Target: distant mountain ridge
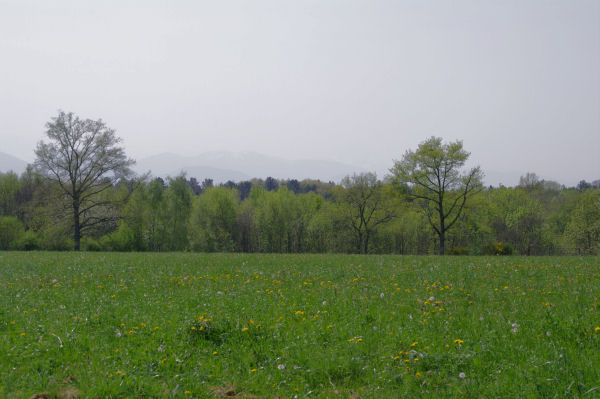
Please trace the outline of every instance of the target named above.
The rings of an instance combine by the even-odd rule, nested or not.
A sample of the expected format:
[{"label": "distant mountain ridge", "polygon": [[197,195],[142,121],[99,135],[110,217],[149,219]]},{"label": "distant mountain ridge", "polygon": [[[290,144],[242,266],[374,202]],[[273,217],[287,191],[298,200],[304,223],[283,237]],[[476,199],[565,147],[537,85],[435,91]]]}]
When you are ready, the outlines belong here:
[{"label": "distant mountain ridge", "polygon": [[0,151],[0,172],[5,173],[11,171],[19,175],[25,171],[28,163],[25,161],[9,154],[4,153]]},{"label": "distant mountain ridge", "polygon": [[236,181],[248,180],[252,178],[265,178],[269,176],[279,179],[318,179],[322,181],[330,181],[339,182],[344,176],[365,171],[364,168],[335,161],[319,160],[289,160],[265,155],[253,152],[236,153],[232,152],[207,152],[194,156],[182,156],[170,153],[164,153],[141,159],[137,163],[134,168],[137,173],[143,173],[150,171],[152,176],[164,178],[168,176],[175,177],[184,171],[188,177],[195,177],[200,181],[206,178],[212,178],[216,184],[229,180]]}]

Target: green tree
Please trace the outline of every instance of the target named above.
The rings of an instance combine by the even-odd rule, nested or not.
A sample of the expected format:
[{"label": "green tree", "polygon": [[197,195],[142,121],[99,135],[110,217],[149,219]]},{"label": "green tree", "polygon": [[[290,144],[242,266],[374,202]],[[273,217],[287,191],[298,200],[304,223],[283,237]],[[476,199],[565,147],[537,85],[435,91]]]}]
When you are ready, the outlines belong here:
[{"label": "green tree", "polygon": [[420,203],[428,219],[430,225],[439,238],[439,252],[442,256],[445,252],[446,233],[456,223],[462,212],[468,199],[475,193],[481,190],[482,185],[481,181],[483,176],[480,167],[475,167],[464,173],[461,170],[471,154],[464,150],[462,140],[444,144],[441,138],[432,137],[419,145],[416,151],[407,151],[401,160],[396,162],[390,170],[392,174],[392,180],[399,188],[407,186],[409,195]]},{"label": "green tree", "polygon": [[4,174],[0,173],[0,216],[17,216],[18,206],[17,195],[21,188],[21,185],[17,175],[12,172]]},{"label": "green tree", "polygon": [[165,193],[166,199],[165,229],[166,235],[163,237],[167,244],[166,249],[173,251],[180,251],[188,248],[188,227],[192,206],[193,193],[184,176],[180,176],[174,179],[169,179],[169,186]]},{"label": "green tree", "polygon": [[113,205],[113,199],[100,195],[106,190],[125,177],[131,175],[130,167],[135,161],[126,157],[124,149],[118,146],[121,140],[115,135],[115,131],[107,127],[102,120],[82,120],[73,114],[60,111],[59,115],[46,124],[46,132],[49,142],[40,141],[35,149],[36,159],[34,164],[40,174],[57,183],[65,196],[72,213],[74,249],[79,251],[81,237],[85,230],[108,220],[105,212],[93,212],[97,208]]},{"label": "green tree", "polygon": [[565,230],[565,235],[569,243],[573,246],[581,249],[585,253],[591,254],[596,252],[599,248],[600,242],[600,190],[588,190],[584,191],[571,215],[571,218]]},{"label": "green tree", "polygon": [[193,250],[211,252],[217,251],[221,252],[234,251],[235,247],[236,223],[239,204],[238,194],[236,189],[230,189],[223,187],[210,187],[195,202],[192,211],[189,226],[189,237],[190,245]]},{"label": "green tree", "polygon": [[490,223],[497,240],[511,243],[521,254],[530,255],[534,252],[540,253],[542,250],[542,234],[543,218],[542,209],[539,201],[530,196],[531,192],[528,189],[519,187],[515,188],[504,188],[504,187],[489,193],[490,210],[491,214],[490,219]]}]

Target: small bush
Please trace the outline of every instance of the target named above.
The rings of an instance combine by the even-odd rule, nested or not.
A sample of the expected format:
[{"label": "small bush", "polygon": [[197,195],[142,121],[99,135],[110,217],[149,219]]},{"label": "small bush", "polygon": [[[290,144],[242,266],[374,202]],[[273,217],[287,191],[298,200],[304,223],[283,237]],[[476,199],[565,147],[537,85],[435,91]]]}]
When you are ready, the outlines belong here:
[{"label": "small bush", "polygon": [[29,230],[23,234],[23,236],[15,242],[14,247],[15,249],[25,251],[29,251],[41,249],[41,244],[38,236],[33,230]]},{"label": "small bush", "polygon": [[87,238],[82,239],[81,246],[83,250],[88,251],[93,251],[97,252],[105,250],[104,249],[100,241],[90,237],[85,237]]},{"label": "small bush", "polygon": [[484,253],[487,255],[513,255],[513,248],[511,244],[502,242],[489,242],[484,247]]},{"label": "small bush", "polygon": [[122,223],[117,230],[103,236],[100,240],[100,244],[103,250],[121,252],[133,251],[134,249],[135,238],[132,230],[126,225]]},{"label": "small bush", "polygon": [[69,233],[65,227],[59,226],[51,226],[44,230],[40,238],[40,245],[43,249],[53,251],[68,251],[73,249],[74,245],[73,239],[69,237]]},{"label": "small bush", "polygon": [[469,251],[468,248],[462,247],[453,247],[450,251],[450,255],[454,255],[458,256],[463,255],[468,255]]}]

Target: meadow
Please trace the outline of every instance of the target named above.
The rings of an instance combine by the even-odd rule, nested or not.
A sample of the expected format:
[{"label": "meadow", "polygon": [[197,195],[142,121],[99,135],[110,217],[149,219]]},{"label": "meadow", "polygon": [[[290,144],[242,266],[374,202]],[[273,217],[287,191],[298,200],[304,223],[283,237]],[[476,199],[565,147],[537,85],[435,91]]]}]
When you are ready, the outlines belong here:
[{"label": "meadow", "polygon": [[600,258],[594,257],[448,257],[154,253],[104,253],[0,252],[0,398],[48,397],[132,398],[149,397],[361,398],[431,397],[502,398],[600,397]]}]

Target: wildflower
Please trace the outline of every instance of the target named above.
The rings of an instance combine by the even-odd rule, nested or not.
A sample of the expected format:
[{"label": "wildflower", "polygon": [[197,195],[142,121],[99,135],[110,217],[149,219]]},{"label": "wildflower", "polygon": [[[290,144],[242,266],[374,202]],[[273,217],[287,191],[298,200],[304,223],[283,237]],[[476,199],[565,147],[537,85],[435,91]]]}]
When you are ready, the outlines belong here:
[{"label": "wildflower", "polygon": [[190,395],[191,393],[191,391],[189,390],[185,390],[185,392],[183,392],[187,395]]},{"label": "wildflower", "polygon": [[456,344],[460,345],[464,343],[465,342],[461,339],[455,339],[453,342]]},{"label": "wildflower", "polygon": [[280,370],[284,370],[286,368],[284,364],[280,364],[276,367]]},{"label": "wildflower", "polygon": [[464,372],[460,372],[462,373],[459,373],[459,377],[462,379],[466,378],[466,374]]},{"label": "wildflower", "polygon": [[248,331],[248,327],[243,327],[242,330],[242,332],[244,332]]},{"label": "wildflower", "polygon": [[250,370],[252,373],[256,372],[257,370],[258,369],[254,368]]},{"label": "wildflower", "polygon": [[[594,331],[596,332],[600,332],[600,326],[596,326],[598,327],[595,327]],[[11,324],[14,324],[14,322],[11,322]]]},{"label": "wildflower", "polygon": [[212,351],[214,352],[211,354],[216,355],[219,353],[217,351]]},{"label": "wildflower", "polygon": [[423,375],[421,373],[417,371],[415,374],[416,379],[417,378],[419,378]]},{"label": "wildflower", "polygon": [[23,337],[27,334],[25,332],[21,332],[20,335],[22,337]]},{"label": "wildflower", "polygon": [[418,345],[418,342],[416,341],[412,343],[411,342],[410,347],[414,347]]}]

